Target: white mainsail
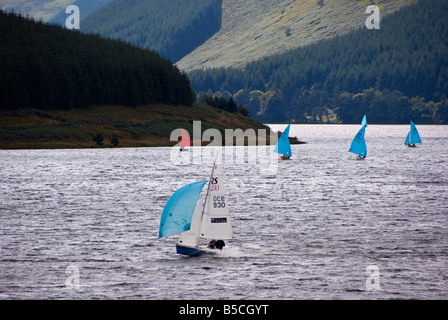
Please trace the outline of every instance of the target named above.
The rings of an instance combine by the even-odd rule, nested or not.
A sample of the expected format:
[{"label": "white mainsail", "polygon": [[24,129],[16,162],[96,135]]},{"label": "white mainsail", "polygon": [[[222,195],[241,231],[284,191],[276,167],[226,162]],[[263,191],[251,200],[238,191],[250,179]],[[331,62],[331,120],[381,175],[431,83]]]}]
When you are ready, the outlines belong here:
[{"label": "white mainsail", "polygon": [[208,189],[204,206],[200,231],[200,236],[203,238],[222,240],[233,239],[233,234],[229,210],[227,204],[227,195],[225,186],[223,182],[223,176],[221,166],[221,164],[215,161],[210,180],[208,185]]}]

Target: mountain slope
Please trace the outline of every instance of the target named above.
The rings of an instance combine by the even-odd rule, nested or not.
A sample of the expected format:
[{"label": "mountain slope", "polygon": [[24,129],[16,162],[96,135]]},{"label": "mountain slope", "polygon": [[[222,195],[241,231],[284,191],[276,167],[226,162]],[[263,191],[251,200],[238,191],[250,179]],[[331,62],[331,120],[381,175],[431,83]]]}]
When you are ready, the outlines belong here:
[{"label": "mountain slope", "polygon": [[105,37],[122,40],[143,48],[156,51],[173,62],[177,61],[201,44],[220,29],[221,21],[221,0],[167,0],[163,1],[155,0],[116,0],[93,13],[82,22],[81,31],[88,33],[97,33]]},{"label": "mountain slope", "polygon": [[[91,14],[102,7],[115,0],[78,0],[70,4],[76,5],[80,11],[80,21],[82,21],[86,18]],[[70,15],[66,13],[66,8],[63,8],[60,12],[47,21],[51,24],[58,24],[64,26],[67,18]]]},{"label": "mountain slope", "polygon": [[60,11],[64,9],[75,0],[1,0],[0,5],[0,9],[7,11],[12,9],[17,13],[30,16],[37,20],[47,21],[48,20]]},{"label": "mountain slope", "polygon": [[368,16],[365,11],[368,5],[375,3],[380,7],[382,17],[408,4],[414,3],[414,0],[383,0],[377,1],[331,0],[324,0],[324,4],[321,8],[317,3],[317,0],[223,0],[222,29],[194,51],[176,63],[179,68],[186,71],[224,66],[243,67],[247,62],[259,59],[266,56],[283,52],[301,46],[305,46],[323,39],[327,39],[363,27]]},{"label": "mountain slope", "polygon": [[448,4],[445,0],[425,0],[406,7],[382,19],[380,30],[359,29],[350,33],[249,63],[243,69],[235,68],[223,68],[204,70],[194,70],[189,73],[192,86],[201,94],[209,92],[233,96],[234,100],[245,105],[253,116],[266,123],[279,122],[296,122],[303,123],[328,122],[359,123],[361,116],[366,113],[370,123],[408,123],[411,118],[420,123],[448,123],[448,30],[447,26]]}]

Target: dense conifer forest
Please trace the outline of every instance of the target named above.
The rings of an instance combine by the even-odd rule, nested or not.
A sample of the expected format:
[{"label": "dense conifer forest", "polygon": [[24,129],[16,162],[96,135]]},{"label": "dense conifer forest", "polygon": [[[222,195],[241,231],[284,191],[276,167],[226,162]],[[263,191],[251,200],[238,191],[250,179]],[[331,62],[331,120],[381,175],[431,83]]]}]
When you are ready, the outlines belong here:
[{"label": "dense conifer forest", "polygon": [[219,30],[221,26],[222,0],[140,0],[116,0],[98,10],[82,21],[80,31],[90,33],[97,33],[105,37],[116,39],[124,39],[134,45],[156,51],[172,61],[176,62],[192,51]]},{"label": "dense conifer forest", "polygon": [[117,40],[107,40],[95,35],[86,35],[74,30],[67,30],[60,27],[49,25],[11,13],[0,12],[0,109],[16,109],[33,108],[38,109],[81,108],[93,105],[116,105],[131,106],[156,103],[191,105],[195,100],[195,93],[191,88],[187,76],[170,62],[155,52],[135,47]]},{"label": "dense conifer forest", "polygon": [[192,71],[189,75],[193,88],[202,96],[216,93],[226,96],[231,94],[237,103],[241,103],[249,109],[251,115],[264,122],[290,122],[305,123],[328,122],[358,123],[366,113],[370,123],[408,123],[410,118],[419,123],[448,123],[448,19],[448,2],[444,0],[424,0],[381,19],[380,29],[369,30],[365,27],[343,36],[340,36],[311,45],[250,63],[243,69],[225,68]]}]

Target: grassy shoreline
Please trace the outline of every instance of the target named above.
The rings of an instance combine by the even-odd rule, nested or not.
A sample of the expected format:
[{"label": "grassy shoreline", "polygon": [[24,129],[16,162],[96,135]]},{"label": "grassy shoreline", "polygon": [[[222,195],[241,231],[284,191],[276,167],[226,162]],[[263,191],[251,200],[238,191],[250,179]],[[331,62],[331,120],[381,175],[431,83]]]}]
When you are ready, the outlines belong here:
[{"label": "grassy shoreline", "polygon": [[[94,106],[84,109],[56,110],[38,110],[32,109],[13,111],[1,111],[0,116],[0,149],[49,149],[82,148],[129,147],[157,147],[174,146],[178,142],[170,140],[170,134],[174,129],[183,128],[192,133],[194,121],[201,121],[201,134],[206,130],[212,128],[218,129],[224,138],[225,129],[240,129],[244,131],[248,129],[266,129],[268,144],[270,132],[269,128],[256,120],[244,116],[239,113],[229,113],[206,105],[196,104],[192,106],[180,106],[157,104],[134,107],[114,106]],[[98,146],[92,137],[99,133],[103,136],[103,144]],[[115,147],[111,141],[115,135],[119,142]],[[201,141],[201,145],[208,145],[211,141]],[[302,143],[299,141],[292,141],[292,143]]]}]

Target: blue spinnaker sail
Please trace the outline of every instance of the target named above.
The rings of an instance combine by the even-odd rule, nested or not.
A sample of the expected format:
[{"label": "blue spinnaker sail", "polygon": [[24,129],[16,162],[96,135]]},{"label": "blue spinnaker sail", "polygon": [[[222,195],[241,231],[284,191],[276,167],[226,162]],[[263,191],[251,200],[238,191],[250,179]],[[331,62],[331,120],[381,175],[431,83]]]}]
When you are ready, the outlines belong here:
[{"label": "blue spinnaker sail", "polygon": [[365,131],[366,125],[364,125],[359,131],[353,140],[349,150],[351,152],[359,155],[363,157],[366,157],[367,153],[367,149],[364,136],[365,135]]},{"label": "blue spinnaker sail", "polygon": [[421,143],[421,139],[417,129],[412,120],[410,123],[411,128],[407,136],[405,141],[405,145],[407,145],[417,143]]},{"label": "blue spinnaker sail", "polygon": [[291,155],[291,148],[289,140],[289,136],[290,126],[289,124],[286,129],[283,132],[278,141],[274,150],[274,152],[281,154],[286,157],[290,157]]},{"label": "blue spinnaker sail", "polygon": [[161,217],[159,229],[159,238],[175,234],[181,233],[190,229],[191,220],[197,202],[203,187],[207,181],[199,181],[183,186],[174,193],[167,202],[165,206]]},{"label": "blue spinnaker sail", "polygon": [[364,114],[361,124],[363,127],[364,125],[367,126],[366,114],[365,116]]}]

